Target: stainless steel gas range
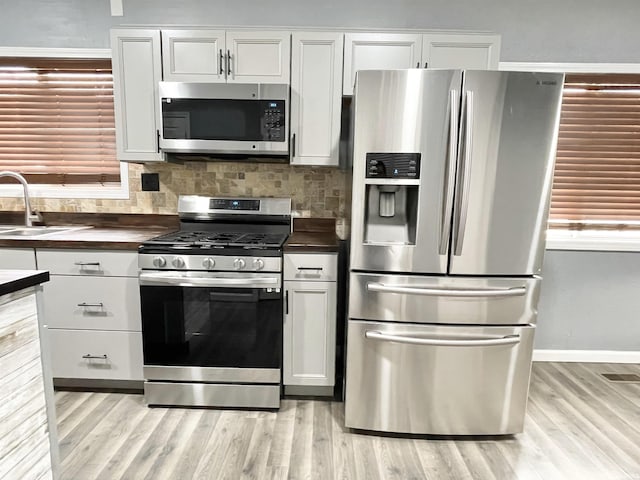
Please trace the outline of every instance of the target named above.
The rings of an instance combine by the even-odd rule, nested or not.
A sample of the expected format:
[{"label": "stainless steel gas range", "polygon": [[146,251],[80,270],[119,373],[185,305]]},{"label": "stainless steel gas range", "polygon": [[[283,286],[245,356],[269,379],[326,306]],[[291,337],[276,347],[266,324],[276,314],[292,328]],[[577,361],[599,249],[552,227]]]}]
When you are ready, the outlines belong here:
[{"label": "stainless steel gas range", "polygon": [[219,198],[196,196],[180,196],[178,206],[181,230],[146,241],[139,247],[139,278],[141,298],[145,383],[145,399],[149,405],[168,405],[259,408],[278,408],[280,401],[283,304],[282,281],[282,247],[290,232],[291,202],[289,198]]}]

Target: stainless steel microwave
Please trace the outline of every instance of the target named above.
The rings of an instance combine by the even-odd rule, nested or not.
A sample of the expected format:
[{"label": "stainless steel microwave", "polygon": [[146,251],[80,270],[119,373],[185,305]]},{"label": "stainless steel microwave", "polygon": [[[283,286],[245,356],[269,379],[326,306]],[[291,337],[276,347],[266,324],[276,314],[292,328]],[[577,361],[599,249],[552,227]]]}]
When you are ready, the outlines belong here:
[{"label": "stainless steel microwave", "polygon": [[161,123],[159,143],[160,149],[166,152],[187,153],[238,154],[263,155],[287,155],[289,150],[289,120],[288,116],[289,86],[282,84],[185,83],[181,82],[159,82],[159,92],[161,107]]}]

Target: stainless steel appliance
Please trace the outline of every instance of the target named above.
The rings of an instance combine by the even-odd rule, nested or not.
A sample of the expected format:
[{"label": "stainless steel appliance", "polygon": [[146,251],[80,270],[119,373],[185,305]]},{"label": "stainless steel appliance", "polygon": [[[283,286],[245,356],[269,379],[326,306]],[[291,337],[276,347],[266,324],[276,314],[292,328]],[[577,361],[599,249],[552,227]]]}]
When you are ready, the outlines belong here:
[{"label": "stainless steel appliance", "polygon": [[353,146],[353,185],[345,421],[347,427],[381,431],[426,434],[510,434],[522,431],[527,399],[545,233],[559,119],[563,74],[412,69],[408,70],[359,72],[356,83]]},{"label": "stainless steel appliance", "polygon": [[161,101],[161,123],[159,143],[160,149],[166,152],[259,155],[287,155],[289,147],[289,120],[288,116],[289,86],[284,84],[248,84],[159,82],[159,94]]},{"label": "stainless steel appliance", "polygon": [[213,198],[198,196],[180,196],[179,201],[180,231],[155,238],[143,243],[139,249],[139,279],[141,296],[145,399],[149,405],[168,405],[278,408],[280,403],[283,308],[282,279],[282,247],[290,231],[291,201],[284,198]]}]

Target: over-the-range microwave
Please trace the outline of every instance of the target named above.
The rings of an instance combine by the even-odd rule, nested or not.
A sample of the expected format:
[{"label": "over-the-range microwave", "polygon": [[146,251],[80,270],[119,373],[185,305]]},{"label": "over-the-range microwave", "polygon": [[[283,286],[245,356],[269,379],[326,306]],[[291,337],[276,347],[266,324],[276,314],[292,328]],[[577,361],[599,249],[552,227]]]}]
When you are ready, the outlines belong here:
[{"label": "over-the-range microwave", "polygon": [[287,155],[289,150],[289,121],[288,116],[289,86],[282,84],[254,84],[159,82],[159,94],[161,105],[161,122],[159,146],[164,152],[185,153],[237,154],[260,155]]}]

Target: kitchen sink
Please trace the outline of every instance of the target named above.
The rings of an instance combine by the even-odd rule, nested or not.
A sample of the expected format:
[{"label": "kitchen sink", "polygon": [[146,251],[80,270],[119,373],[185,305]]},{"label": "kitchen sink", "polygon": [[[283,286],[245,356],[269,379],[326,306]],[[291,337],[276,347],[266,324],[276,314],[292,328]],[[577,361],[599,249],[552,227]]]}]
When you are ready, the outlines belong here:
[{"label": "kitchen sink", "polygon": [[72,226],[68,227],[64,226],[34,226],[30,227],[8,226],[0,226],[0,239],[33,237],[37,237],[50,234],[57,233],[67,232],[81,229],[90,228],[83,226]]}]

